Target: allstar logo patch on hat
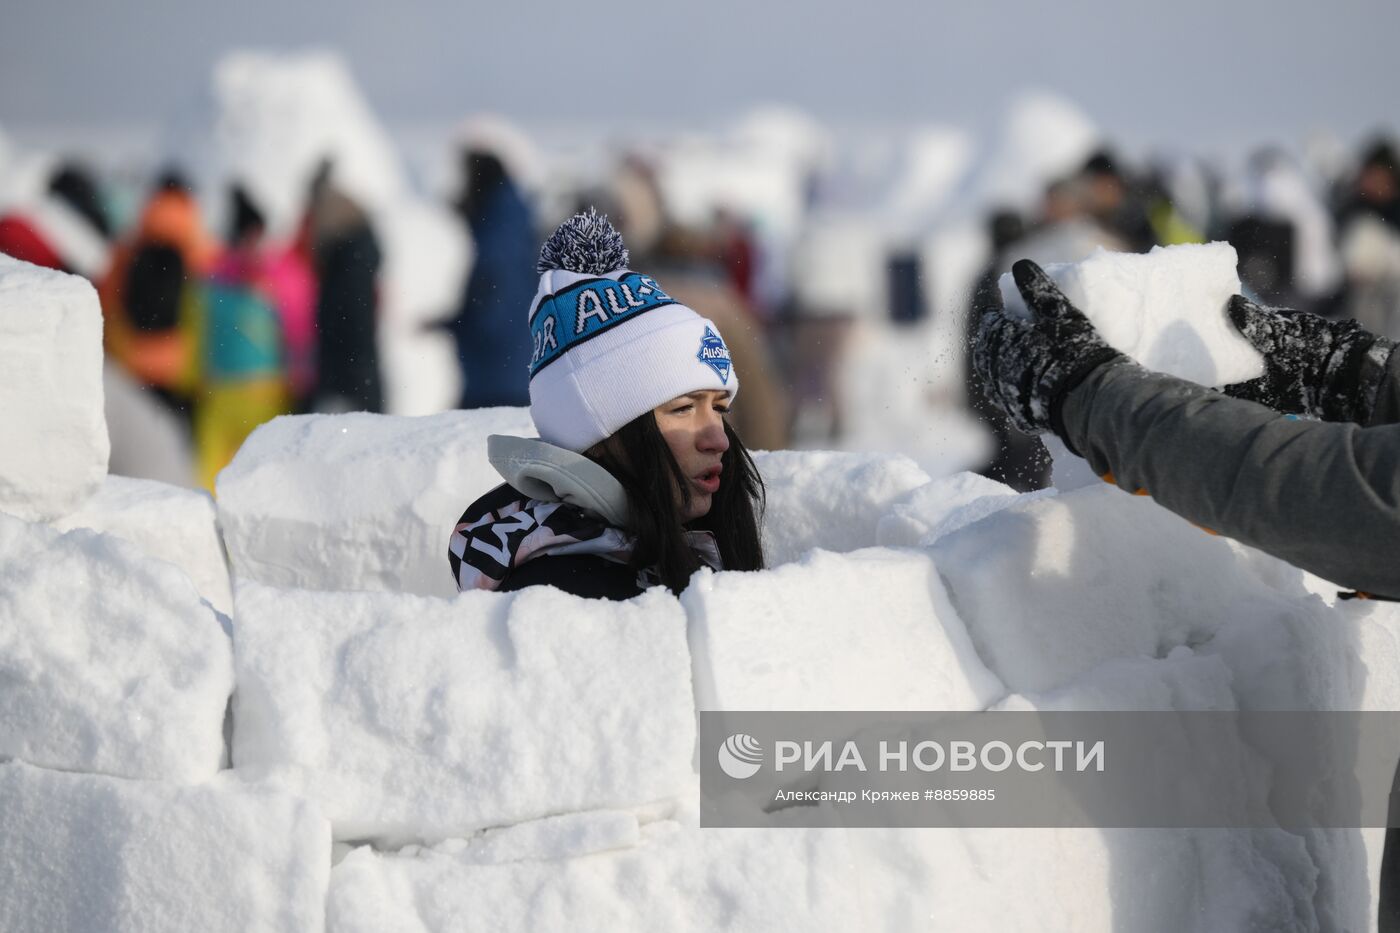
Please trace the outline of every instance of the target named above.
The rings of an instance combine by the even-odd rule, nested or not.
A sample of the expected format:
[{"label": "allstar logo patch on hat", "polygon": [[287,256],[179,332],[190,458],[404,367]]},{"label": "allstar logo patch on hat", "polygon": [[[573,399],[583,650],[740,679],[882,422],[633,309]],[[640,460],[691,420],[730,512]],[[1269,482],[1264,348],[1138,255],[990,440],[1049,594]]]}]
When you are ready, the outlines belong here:
[{"label": "allstar logo patch on hat", "polygon": [[701,339],[697,359],[714,370],[719,376],[722,384],[727,385],[731,369],[730,352],[723,340],[708,324]]}]

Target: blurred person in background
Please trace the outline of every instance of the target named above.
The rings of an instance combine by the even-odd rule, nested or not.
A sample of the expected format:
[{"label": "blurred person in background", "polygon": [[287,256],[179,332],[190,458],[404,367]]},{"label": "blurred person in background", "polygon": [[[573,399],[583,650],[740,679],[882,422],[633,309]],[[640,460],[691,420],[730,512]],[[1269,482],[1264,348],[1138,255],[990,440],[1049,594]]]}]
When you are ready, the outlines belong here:
[{"label": "blurred person in background", "polygon": [[745,373],[746,404],[735,409],[730,421],[754,449],[781,449],[788,445],[789,396],[781,384],[764,327],[741,292],[734,287],[732,270],[723,263],[727,241],[723,226],[713,230],[690,230],[674,222],[667,210],[653,173],[644,161],[632,156],[619,165],[609,192],[617,208],[619,228],[629,244],[634,265],[651,270],[665,282],[672,297],[714,322],[725,336],[735,367]]},{"label": "blurred person in background", "polygon": [[198,372],[197,334],[199,327],[200,285],[217,256],[217,245],[205,232],[195,199],[182,175],[169,170],[160,177],[132,232],[115,248],[110,268],[98,286],[104,318],[104,340],[109,356],[137,381],[183,418],[187,425],[192,423]]},{"label": "blurred person in background", "polygon": [[454,208],[469,229],[475,256],[465,283],[460,310],[451,325],[465,382],[459,408],[528,405],[528,368],[532,349],[527,331],[519,326],[519,308],[528,307],[536,289],[534,217],[518,179],[512,177],[505,154],[492,148],[486,139],[478,136],[461,151],[462,189]]},{"label": "blurred person in background", "polygon": [[1294,285],[1295,277],[1294,255],[1295,249],[1295,228],[1289,220],[1252,212],[1232,219],[1222,232],[1222,238],[1236,249],[1238,271],[1244,291],[1268,305],[1294,307],[1302,304]]},{"label": "blurred person in background", "polygon": [[1227,218],[1219,237],[1231,243],[1238,253],[1240,277],[1247,293],[1269,304],[1323,311],[1332,307],[1341,279],[1341,268],[1335,244],[1333,223],[1319,186],[1291,156],[1276,147],[1259,150],[1250,158],[1233,216]]},{"label": "blurred person in background", "polygon": [[1079,174],[1077,181],[1084,211],[1105,230],[1123,243],[1128,252],[1146,252],[1159,241],[1149,219],[1147,207],[1141,192],[1122,168],[1117,158],[1107,150],[1099,150],[1088,159]]},{"label": "blurred person in background", "polygon": [[756,247],[751,229],[737,212],[721,206],[715,213],[714,233],[719,252],[719,261],[730,285],[744,301],[746,309],[754,309],[757,300],[755,275]]},{"label": "blurred person in background", "polygon": [[1364,152],[1338,219],[1339,245],[1346,281],[1339,309],[1342,316],[1354,318],[1370,330],[1392,339],[1400,339],[1400,164],[1393,142],[1383,139],[1374,142]]},{"label": "blurred person in background", "polygon": [[254,427],[290,410],[292,388],[286,364],[288,321],[304,340],[307,320],[311,315],[314,288],[308,272],[293,254],[268,250],[264,240],[266,224],[263,214],[240,185],[230,189],[230,226],[227,249],[215,264],[206,286],[201,335],[201,393],[195,421],[195,439],[200,483],[212,491],[217,473],[228,463]]},{"label": "blurred person in background", "polygon": [[383,254],[367,214],[351,197],[335,185],[331,162],[322,163],[312,182],[307,229],[318,285],[316,312],[317,380],[310,407],[314,411],[332,413],[351,411],[380,412],[383,408],[383,389],[377,349],[378,276]]},{"label": "blurred person in background", "polygon": [[[1029,256],[1041,263],[1064,263],[1081,261],[1101,247],[1111,251],[1132,251],[1129,242],[1100,222],[1090,210],[1085,187],[1080,179],[1072,177],[1052,182],[1046,186],[1038,212],[1015,241],[1000,241],[1003,248],[994,255],[993,268],[997,276],[1009,271],[1012,258],[1007,251],[1014,242],[1020,256]],[[998,242],[994,236],[993,246]]]},{"label": "blurred person in background", "polygon": [[1156,243],[1165,246],[1207,242],[1201,227],[1194,225],[1185,212],[1177,204],[1168,178],[1159,170],[1153,169],[1142,178],[1141,187],[1147,217]]},{"label": "blurred person in background", "polygon": [[[318,335],[317,331],[318,287],[311,241],[309,213],[303,216],[302,222],[291,242],[284,245],[264,245],[260,252],[262,275],[280,322],[284,372],[292,413],[308,413],[317,384]],[[250,197],[249,206],[257,209]]]},{"label": "blurred person in background", "polygon": [[106,213],[101,190],[93,174],[83,164],[65,160],[55,167],[43,192],[12,206],[0,219],[0,252],[29,263],[78,275],[95,281],[107,270],[112,229]]}]

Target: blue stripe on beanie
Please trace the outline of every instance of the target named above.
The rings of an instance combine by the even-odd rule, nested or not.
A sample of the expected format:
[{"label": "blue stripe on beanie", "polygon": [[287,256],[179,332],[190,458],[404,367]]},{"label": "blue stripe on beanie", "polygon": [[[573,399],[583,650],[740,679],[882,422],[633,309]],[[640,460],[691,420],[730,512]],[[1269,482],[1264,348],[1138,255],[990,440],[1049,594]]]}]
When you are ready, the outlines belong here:
[{"label": "blue stripe on beanie", "polygon": [[588,279],[571,285],[542,301],[531,318],[530,325],[534,349],[530,365],[531,378],[570,349],[626,321],[633,320],[650,310],[676,303],[648,276],[630,272],[617,279]]}]

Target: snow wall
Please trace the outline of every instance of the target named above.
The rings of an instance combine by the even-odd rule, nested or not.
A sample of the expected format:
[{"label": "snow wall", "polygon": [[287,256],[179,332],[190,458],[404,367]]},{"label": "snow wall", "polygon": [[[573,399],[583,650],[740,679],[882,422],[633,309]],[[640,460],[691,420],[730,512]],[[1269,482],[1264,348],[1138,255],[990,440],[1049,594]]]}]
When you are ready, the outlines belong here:
[{"label": "snow wall", "polygon": [[[460,510],[496,482],[483,456],[487,432],[528,430],[524,411],[497,410],[419,417],[350,415],[282,418],[259,429],[220,479],[218,509],[204,494],[110,477],[95,483],[88,467],[34,481],[33,462],[0,458],[0,785],[0,930],[987,930],[1073,931],[1368,930],[1382,838],[1374,831],[862,829],[700,830],[695,762],[696,709],[1395,709],[1400,701],[1400,612],[1390,605],[1328,602],[1302,573],[1106,485],[1022,495],[973,474],[933,476],[902,456],[819,452],[764,453],[769,571],[699,574],[680,599],[656,590],[623,604],[579,599],[551,589],[453,595],[444,550]],[[56,318],[97,320],[96,296],[22,269],[0,282],[0,328],[31,328],[35,347]],[[30,406],[51,403],[49,381],[19,382],[0,369],[0,390]],[[8,420],[20,446],[42,452],[50,440],[34,420]],[[101,420],[73,416],[64,425],[92,425],[74,448],[102,454]],[[73,403],[101,411],[96,358]]]}]

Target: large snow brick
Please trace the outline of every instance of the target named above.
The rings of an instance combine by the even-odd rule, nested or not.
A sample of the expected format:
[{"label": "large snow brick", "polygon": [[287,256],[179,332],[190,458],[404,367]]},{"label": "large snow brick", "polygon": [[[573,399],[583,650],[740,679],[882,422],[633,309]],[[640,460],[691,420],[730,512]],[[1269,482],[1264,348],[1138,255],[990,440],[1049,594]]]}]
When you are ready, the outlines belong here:
[{"label": "large snow brick", "polygon": [[848,877],[859,882],[863,904],[881,910],[884,930],[978,930],[1047,933],[1215,933],[1219,931],[1347,929],[1322,923],[1312,899],[1318,869],[1300,838],[1283,830],[942,828],[852,830],[848,836],[853,857]]},{"label": "large snow brick", "polygon": [[912,460],[901,455],[848,453],[824,451],[780,451],[755,453],[755,461],[767,488],[767,509],[763,527],[764,552],[770,567],[791,561],[813,548],[847,551],[876,545],[878,523],[891,503],[912,490],[929,482],[929,476]]},{"label": "large snow brick", "polygon": [[[1004,484],[972,472],[960,472],[931,482],[915,489],[892,504],[877,526],[878,545],[888,547],[906,547],[927,546],[944,535],[980,520],[1001,509],[1023,500],[1022,495]],[[1024,496],[1037,498],[1056,494],[1052,490],[1041,490]]]},{"label": "large snow brick", "polygon": [[228,569],[217,525],[214,502],[207,493],[152,481],[112,475],[105,478],[96,495],[78,510],[52,523],[59,529],[87,528],[114,535],[137,545],[151,556],[174,564],[186,572],[200,594],[217,610],[226,615],[231,614],[232,602]]},{"label": "large snow brick", "polygon": [[285,588],[324,590],[378,590],[450,597],[457,592],[446,554],[455,521],[472,501],[503,481],[486,460],[486,437],[494,433],[534,436],[527,409],[501,408],[414,417],[381,416],[364,413],[281,417],[257,428],[217,480],[220,521],[235,577]]},{"label": "large snow brick", "polygon": [[[409,856],[380,856],[367,847],[353,851],[333,871],[327,910],[327,929],[333,933],[437,933],[441,931],[609,931],[675,931],[876,930],[884,928],[865,908],[878,915],[883,905],[861,905],[861,883],[851,876],[851,852],[845,830],[703,830],[668,820],[638,826],[634,816],[611,814],[590,814],[567,818],[569,825],[556,827],[536,850],[495,841],[494,835],[541,834],[534,826],[510,827],[461,847],[448,845]],[[575,843],[591,837],[596,847],[591,853]]]},{"label": "large snow brick", "polygon": [[207,933],[257,931],[297,933],[322,929],[330,860],[330,834],[326,822],[309,804],[282,795],[206,785],[190,787],[53,772],[12,763],[0,766],[0,929],[15,931],[70,931],[74,933]]},{"label": "large snow brick", "polygon": [[70,512],[95,492],[107,468],[110,447],[103,409],[102,372],[102,318],[95,289],[84,279],[25,263],[0,254],[0,413],[5,441],[0,446],[0,510],[30,521],[48,520]]},{"label": "large snow brick", "polygon": [[222,727],[233,676],[229,639],[184,572],[167,562],[152,560],[130,543],[82,529],[62,534],[51,528],[0,515],[0,757],[14,757],[44,767],[191,783],[213,776],[224,755]]},{"label": "large snow brick", "polygon": [[932,561],[925,553],[870,549],[846,555],[815,551],[801,562],[760,573],[702,573],[681,597],[691,617],[690,633],[698,706],[703,709],[774,710],[976,710],[1003,694],[1001,683],[983,666],[962,623],[951,606]]},{"label": "large snow brick", "polygon": [[[1149,368],[1209,386],[1223,385],[1263,375],[1262,357],[1230,323],[1225,309],[1230,297],[1241,292],[1235,248],[1225,243],[1156,247],[1148,254],[1112,253],[1102,249],[1080,263],[1047,265],[1044,270],[1060,285],[1066,296],[1091,320],[1105,341]],[[1025,306],[1009,273],[998,282],[1008,312],[1026,314]]]},{"label": "large snow brick", "polygon": [[1150,501],[1102,484],[1047,498],[1024,501],[940,539],[930,550],[981,657],[1013,692],[1042,692],[1075,680],[1112,658],[1162,658],[1182,647],[1222,657],[1231,670],[1233,689],[1242,709],[1354,709],[1365,693],[1356,622],[1344,624],[1302,586],[1300,570],[1292,590],[1265,583],[1251,568],[1243,546],[1209,535]]},{"label": "large snow brick", "polygon": [[371,836],[442,839],[479,829],[574,810],[637,806],[682,795],[691,787],[695,723],[683,613],[675,599],[656,591],[625,603],[580,599],[546,587],[513,594],[473,592],[451,601],[417,597],[283,591],[241,582],[236,588],[235,660],[239,686],[234,702],[233,764],[239,771],[320,801],[341,839]]}]

